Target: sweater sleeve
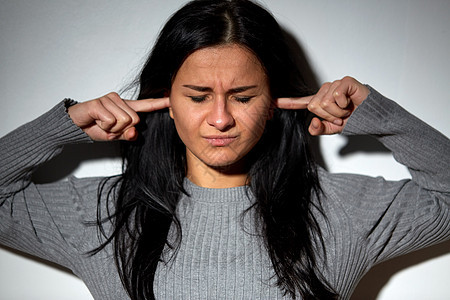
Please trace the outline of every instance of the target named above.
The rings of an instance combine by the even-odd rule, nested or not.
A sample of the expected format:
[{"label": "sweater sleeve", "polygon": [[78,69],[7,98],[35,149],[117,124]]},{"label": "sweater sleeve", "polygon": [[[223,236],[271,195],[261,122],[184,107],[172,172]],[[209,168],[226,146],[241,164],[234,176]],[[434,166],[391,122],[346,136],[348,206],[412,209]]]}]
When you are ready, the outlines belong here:
[{"label": "sweater sleeve", "polygon": [[[349,229],[345,234],[358,236],[353,240],[354,254],[365,249],[365,255],[369,265],[448,239],[450,235],[450,141],[443,135],[406,111],[394,102],[384,97],[369,86],[370,92],[368,98],[354,111],[345,128],[343,134],[350,135],[372,135],[392,151],[394,158],[409,169],[412,178],[399,181],[388,181],[380,177],[376,178],[354,175],[334,175],[329,183],[334,187],[331,193],[339,203],[345,218],[336,214],[334,217],[340,225]],[[347,239],[342,235],[341,240]]]},{"label": "sweater sleeve", "polygon": [[0,139],[0,243],[7,246],[54,262],[67,267],[71,268],[73,253],[75,249],[75,240],[80,240],[85,230],[82,219],[83,209],[80,205],[82,197],[88,194],[95,194],[94,186],[91,181],[71,179],[55,183],[43,185],[37,185],[31,182],[31,175],[36,168],[61,152],[63,145],[67,144],[92,142],[90,138],[72,122],[66,111],[66,107],[71,104],[71,100],[65,100],[37,119],[22,126]]},{"label": "sweater sleeve", "polygon": [[428,190],[448,193],[450,190],[450,141],[442,134],[405,110],[394,102],[384,97],[369,86],[370,94],[368,98],[355,112],[346,126],[343,133],[346,135],[370,135],[374,136],[390,150],[391,150],[395,159],[408,168],[412,176],[413,181],[422,187]]}]

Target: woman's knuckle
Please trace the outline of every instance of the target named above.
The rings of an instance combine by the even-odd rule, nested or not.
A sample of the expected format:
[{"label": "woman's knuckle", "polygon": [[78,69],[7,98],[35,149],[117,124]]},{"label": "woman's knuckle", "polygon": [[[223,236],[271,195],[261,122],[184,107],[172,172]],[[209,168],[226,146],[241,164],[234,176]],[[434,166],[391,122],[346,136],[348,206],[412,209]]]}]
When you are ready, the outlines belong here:
[{"label": "woman's knuckle", "polygon": [[329,87],[333,84],[330,82],[326,82],[322,85],[322,89],[329,89]]},{"label": "woman's knuckle", "polygon": [[121,115],[117,115],[116,117],[115,115],[115,125],[116,129],[118,127],[122,127],[126,125],[127,124],[127,120],[126,116]]},{"label": "woman's knuckle", "polygon": [[121,97],[117,94],[119,93],[113,92],[111,92],[106,95],[106,96],[112,99],[116,99]]},{"label": "woman's knuckle", "polygon": [[132,117],[132,122],[130,122],[134,125],[138,124],[140,121],[140,119],[138,115],[136,113],[136,116]]},{"label": "woman's knuckle", "polygon": [[331,102],[329,98],[325,98],[320,104],[321,107],[324,108],[329,108],[331,106]]},{"label": "woman's knuckle", "polygon": [[353,81],[354,79],[354,78],[350,76],[346,76],[344,77],[343,77],[342,81]]},{"label": "woman's knuckle", "polygon": [[104,125],[109,125],[109,126],[113,125],[117,122],[116,118],[112,117],[114,116],[105,115],[104,117],[103,115],[102,122],[106,124]]}]

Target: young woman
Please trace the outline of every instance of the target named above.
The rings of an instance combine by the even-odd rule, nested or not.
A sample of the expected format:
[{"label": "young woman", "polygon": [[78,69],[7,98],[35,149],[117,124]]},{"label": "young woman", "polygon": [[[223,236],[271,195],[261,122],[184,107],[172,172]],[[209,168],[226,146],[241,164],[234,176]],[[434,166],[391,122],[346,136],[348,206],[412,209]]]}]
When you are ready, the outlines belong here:
[{"label": "young woman", "polygon": [[[173,15],[164,27],[140,75],[138,101],[128,101],[113,93],[80,104],[67,99],[39,118],[4,137],[1,143],[1,240],[3,244],[50,260],[69,268],[85,282],[96,299],[346,299],[365,272],[377,262],[449,238],[449,157],[450,141],[368,86],[348,77],[324,85],[311,97],[293,62],[279,26],[267,11],[250,1],[201,1],[190,2]],[[354,175],[333,175],[317,168],[308,151],[308,132],[313,135],[338,133],[374,135],[393,152],[397,160],[410,168],[414,180],[394,182]],[[71,178],[66,182],[34,186],[29,179],[33,169],[58,154],[64,144],[124,139],[124,173],[114,178]],[[309,123],[307,110],[316,115]]]}]

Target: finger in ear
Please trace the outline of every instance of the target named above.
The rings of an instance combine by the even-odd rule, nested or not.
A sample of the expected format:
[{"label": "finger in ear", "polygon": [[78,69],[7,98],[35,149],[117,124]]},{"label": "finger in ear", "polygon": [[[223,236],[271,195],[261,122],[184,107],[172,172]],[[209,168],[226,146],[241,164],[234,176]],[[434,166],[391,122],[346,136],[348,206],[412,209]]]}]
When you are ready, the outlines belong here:
[{"label": "finger in ear", "polygon": [[174,119],[172,107],[170,101],[171,103],[170,94],[170,90],[165,90],[164,92],[164,96],[169,98],[169,108],[168,106],[169,112],[169,116],[173,119]]}]

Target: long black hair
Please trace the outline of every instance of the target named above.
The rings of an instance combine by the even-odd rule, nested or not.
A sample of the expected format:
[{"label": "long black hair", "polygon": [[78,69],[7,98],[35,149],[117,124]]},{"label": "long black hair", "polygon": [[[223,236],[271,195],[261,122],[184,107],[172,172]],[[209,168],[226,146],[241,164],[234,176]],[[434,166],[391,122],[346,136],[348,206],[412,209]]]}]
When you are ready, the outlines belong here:
[{"label": "long black hair", "polygon": [[[182,194],[187,194],[182,184],[186,173],[186,150],[176,131],[167,109],[140,115],[142,121],[136,126],[140,134],[137,141],[123,144],[124,173],[111,185],[104,183],[99,190],[99,202],[105,191],[114,208],[114,213],[108,213],[107,219],[113,222],[113,234],[107,234],[103,227],[104,218],[98,210],[98,223],[107,240],[98,250],[113,242],[116,262],[123,284],[133,300],[154,299],[153,284],[156,268],[165,247],[178,248],[182,237],[181,227],[176,212],[177,204]],[[321,207],[314,199],[319,196],[320,190],[315,163],[309,154],[306,124],[306,113],[302,111],[284,111],[275,108],[273,117],[267,124],[262,138],[249,154],[251,162],[248,175],[250,189],[256,202],[248,210],[256,210],[256,221],[262,229],[262,235],[277,278],[277,285],[294,299],[297,294],[304,299],[331,299],[336,296],[317,269],[316,258],[317,251],[321,251],[321,233],[313,212]],[[272,15],[256,3],[246,0],[217,1],[213,0],[197,0],[188,3],[174,14],[164,26],[139,77],[139,99],[163,97],[170,93],[171,83],[184,60],[193,52],[202,48],[234,43],[246,48],[259,59],[269,79],[269,86],[272,97],[304,96],[309,92],[299,71],[292,60],[282,30]],[[175,239],[168,240],[169,226],[175,227]]]}]

